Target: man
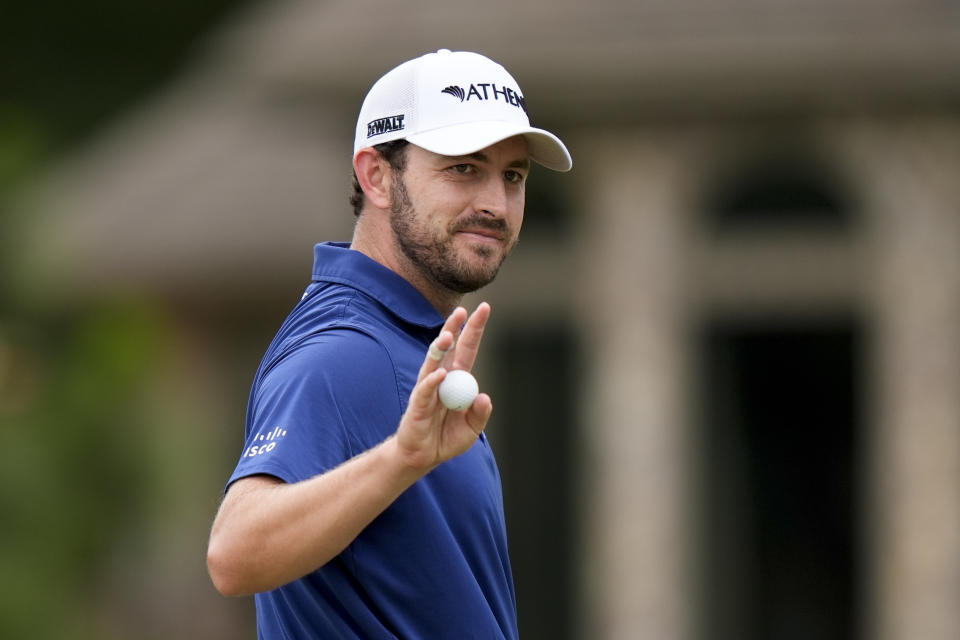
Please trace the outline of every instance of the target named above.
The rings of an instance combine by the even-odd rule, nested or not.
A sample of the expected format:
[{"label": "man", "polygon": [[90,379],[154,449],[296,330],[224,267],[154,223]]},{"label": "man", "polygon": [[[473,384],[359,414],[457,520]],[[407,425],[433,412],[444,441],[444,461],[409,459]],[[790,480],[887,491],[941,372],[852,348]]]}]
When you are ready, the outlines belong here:
[{"label": "man", "polygon": [[517,638],[516,610],[497,467],[483,431],[493,409],[490,397],[482,392],[465,411],[449,411],[438,400],[438,387],[449,370],[472,368],[491,307],[482,302],[470,317],[459,304],[463,295],[490,282],[517,239],[523,216],[525,182],[532,160],[558,171],[571,169],[568,149],[551,133],[530,127],[524,97],[506,69],[479,54],[441,50],[401,64],[375,83],[363,103],[357,125],[354,152],[356,226],[351,244],[317,244],[312,282],[270,346],[255,377],[249,401],[244,449],[212,528],[208,554],[208,569],[217,588],[226,595],[256,593],[259,638]]}]

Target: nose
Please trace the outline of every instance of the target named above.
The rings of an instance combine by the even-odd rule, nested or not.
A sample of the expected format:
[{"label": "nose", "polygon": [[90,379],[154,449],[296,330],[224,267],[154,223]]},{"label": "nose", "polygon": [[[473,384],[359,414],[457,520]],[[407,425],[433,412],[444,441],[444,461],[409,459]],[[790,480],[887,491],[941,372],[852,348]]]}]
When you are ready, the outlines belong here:
[{"label": "nose", "polygon": [[497,176],[491,176],[491,178],[484,181],[477,194],[476,207],[478,212],[497,218],[502,218],[506,216],[509,204],[506,184]]}]

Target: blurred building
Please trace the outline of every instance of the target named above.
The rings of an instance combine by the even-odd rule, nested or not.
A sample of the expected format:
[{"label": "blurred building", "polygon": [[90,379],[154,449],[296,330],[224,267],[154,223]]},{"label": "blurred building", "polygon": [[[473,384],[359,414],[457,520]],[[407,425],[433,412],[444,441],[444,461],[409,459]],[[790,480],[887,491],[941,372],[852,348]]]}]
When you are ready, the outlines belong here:
[{"label": "blurred building", "polygon": [[210,432],[186,473],[199,536],[157,556],[175,556],[193,567],[140,591],[169,590],[181,622],[154,610],[161,628],[233,637],[250,627],[250,602],[224,603],[202,579],[202,536],[241,443],[244,396],[260,355],[307,280],[314,241],[350,238],[349,163],[355,115],[368,85],[397,62],[440,48],[477,50],[504,63],[525,91],[533,123],[559,133],[573,152],[574,171],[561,176],[534,169],[522,241],[494,284],[470,300],[489,299],[495,309],[479,374],[498,404],[490,435],[502,464],[524,638],[634,639],[798,638],[953,639],[960,634],[960,102],[960,5],[931,0],[650,2],[487,2],[465,9],[450,3],[288,0],[259,4],[206,44],[191,71],[60,166],[25,204],[35,211],[22,261],[28,272],[74,297],[128,290],[162,297],[173,308],[192,364],[176,383],[202,395]]}]

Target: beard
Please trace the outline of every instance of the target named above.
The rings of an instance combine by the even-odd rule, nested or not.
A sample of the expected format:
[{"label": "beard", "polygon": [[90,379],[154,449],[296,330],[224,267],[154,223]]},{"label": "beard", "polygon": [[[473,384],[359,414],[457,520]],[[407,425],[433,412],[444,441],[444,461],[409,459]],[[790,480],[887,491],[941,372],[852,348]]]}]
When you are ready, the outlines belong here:
[{"label": "beard", "polygon": [[467,249],[476,259],[472,261],[458,252],[454,243],[456,231],[465,228],[485,228],[497,231],[507,238],[513,237],[506,222],[500,218],[492,218],[479,214],[452,221],[445,229],[431,229],[418,215],[407,191],[404,181],[401,176],[391,187],[391,226],[395,240],[400,249],[423,276],[449,290],[461,294],[476,291],[494,280],[502,264],[515,242],[509,240],[499,258],[494,247],[487,245],[473,245]]}]

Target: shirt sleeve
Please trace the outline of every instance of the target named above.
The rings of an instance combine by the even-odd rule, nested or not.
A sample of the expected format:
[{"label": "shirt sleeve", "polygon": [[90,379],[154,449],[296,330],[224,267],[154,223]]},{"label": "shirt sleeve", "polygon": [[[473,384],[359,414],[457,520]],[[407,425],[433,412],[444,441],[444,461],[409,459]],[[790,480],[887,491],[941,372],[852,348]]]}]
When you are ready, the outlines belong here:
[{"label": "shirt sleeve", "polygon": [[290,483],[305,480],[329,470],[383,441],[395,432],[407,400],[400,398],[394,364],[385,348],[368,334],[348,329],[331,329],[312,336],[285,355],[255,384],[245,444],[239,461],[229,483],[250,475],[268,474]]}]

